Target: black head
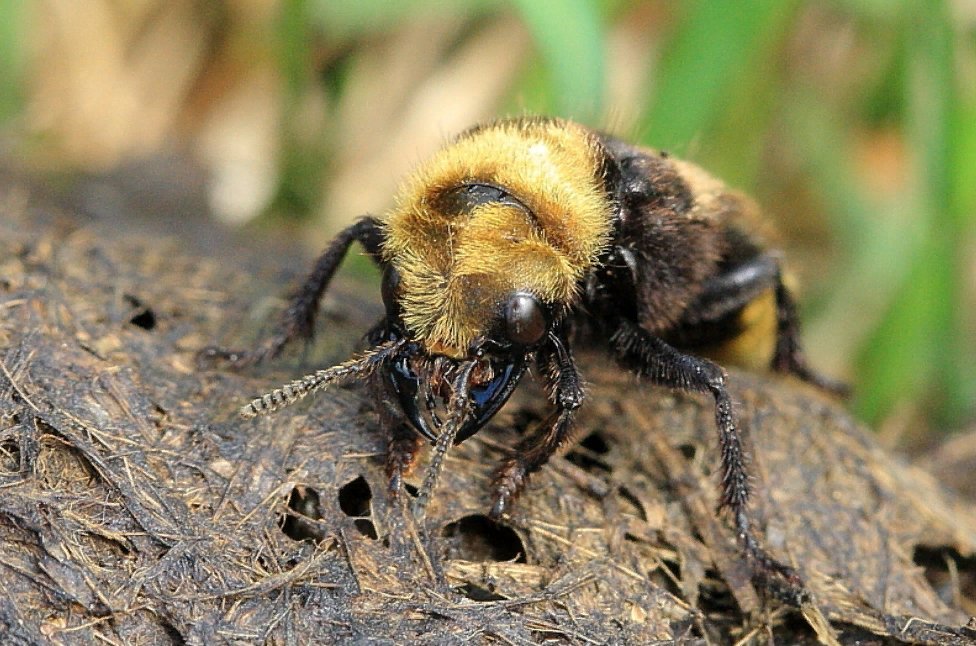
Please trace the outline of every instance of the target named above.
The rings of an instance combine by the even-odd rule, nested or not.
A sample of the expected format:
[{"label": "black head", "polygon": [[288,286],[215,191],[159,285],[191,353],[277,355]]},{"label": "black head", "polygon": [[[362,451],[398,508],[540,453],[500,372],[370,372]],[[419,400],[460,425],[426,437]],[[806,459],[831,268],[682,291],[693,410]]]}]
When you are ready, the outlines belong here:
[{"label": "black head", "polygon": [[508,399],[524,374],[532,353],[548,340],[554,321],[551,307],[527,291],[516,291],[495,308],[495,319],[484,326],[488,332],[473,341],[464,356],[448,356],[412,339],[399,318],[399,277],[391,265],[384,273],[382,293],[387,312],[387,338],[408,340],[399,354],[387,363],[386,380],[407,419],[417,432],[433,442],[440,435],[444,420],[444,411],[453,394],[453,385],[465,362],[476,362],[470,380],[469,409],[457,434],[458,443],[474,434],[489,421]]}]

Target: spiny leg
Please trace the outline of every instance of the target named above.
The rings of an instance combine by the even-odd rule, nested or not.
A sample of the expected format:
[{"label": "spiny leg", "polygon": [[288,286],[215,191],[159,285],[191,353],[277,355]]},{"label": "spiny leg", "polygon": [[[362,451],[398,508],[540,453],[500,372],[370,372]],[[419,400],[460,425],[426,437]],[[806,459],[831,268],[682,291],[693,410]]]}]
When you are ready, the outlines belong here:
[{"label": "spiny leg", "polygon": [[377,405],[380,424],[387,441],[385,463],[389,496],[392,498],[398,497],[403,487],[403,477],[412,473],[418,453],[424,440],[409,424],[397,396],[386,375],[374,372],[369,385]]},{"label": "spiny leg", "polygon": [[283,313],[274,333],[256,349],[248,351],[230,350],[214,347],[205,348],[201,353],[202,358],[208,360],[225,360],[237,366],[246,366],[279,356],[287,345],[299,337],[308,340],[314,335],[314,324],[319,304],[324,293],[352,243],[358,241],[377,264],[381,264],[380,255],[383,236],[380,222],[375,218],[367,216],[361,218],[338,234],[317,260],[312,270],[293,295],[288,306]]},{"label": "spiny leg", "polygon": [[539,352],[540,362],[546,369],[549,392],[556,409],[539,427],[534,434],[519,443],[510,457],[503,462],[494,474],[492,488],[493,495],[489,517],[497,519],[507,512],[524,487],[529,475],[540,468],[571,435],[575,410],[579,408],[584,398],[582,380],[565,340],[551,333],[548,342]]},{"label": "spiny leg", "polygon": [[719,321],[741,309],[750,303],[766,290],[774,286],[779,280],[779,271],[778,260],[767,254],[762,254],[728,269],[706,281],[695,301],[688,307],[681,323],[686,326]]},{"label": "spiny leg", "polygon": [[750,492],[745,457],[726,383],[727,377],[723,369],[710,361],[682,353],[633,324],[623,322],[610,340],[623,365],[661,385],[684,390],[711,393],[715,402],[715,417],[720,440],[722,475],[722,496],[720,506],[728,508],[732,512],[738,538],[750,563],[757,583],[772,590],[783,600],[798,606],[804,602],[808,595],[801,578],[794,569],[779,562],[769,555],[752,532],[748,503]]},{"label": "spiny leg", "polygon": [[423,444],[423,438],[405,423],[400,423],[390,427],[387,433],[388,441],[386,451],[386,473],[388,480],[388,492],[393,497],[398,496],[403,489],[403,478],[412,472],[416,462],[417,455]]},{"label": "spiny leg", "polygon": [[761,254],[727,269],[706,281],[695,302],[689,306],[680,324],[684,333],[694,337],[696,329],[708,329],[708,324],[718,322],[744,308],[766,290],[775,289],[777,323],[776,342],[772,366],[773,370],[792,374],[822,389],[841,395],[849,394],[846,385],[822,375],[810,368],[800,343],[799,317],[793,298],[783,282],[779,261],[771,254]]},{"label": "spiny leg", "polygon": [[777,275],[776,291],[777,319],[777,340],[772,365],[775,370],[794,374],[801,379],[818,387],[841,396],[850,395],[850,389],[848,385],[820,374],[810,367],[800,343],[799,318],[796,305],[789,291],[783,283],[779,275]]}]

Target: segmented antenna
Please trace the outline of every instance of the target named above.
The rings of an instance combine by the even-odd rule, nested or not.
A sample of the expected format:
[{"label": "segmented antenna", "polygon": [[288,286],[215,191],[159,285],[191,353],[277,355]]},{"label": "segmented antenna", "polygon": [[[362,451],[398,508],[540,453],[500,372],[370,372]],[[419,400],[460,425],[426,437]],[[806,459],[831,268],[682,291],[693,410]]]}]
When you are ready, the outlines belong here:
[{"label": "segmented antenna", "polygon": [[301,400],[310,394],[334,384],[366,376],[391,357],[405,344],[405,340],[391,340],[378,345],[358,356],[338,365],[305,376],[252,400],[239,410],[240,417],[249,418],[270,414]]},{"label": "segmented antenna", "polygon": [[476,365],[477,361],[470,361],[463,364],[461,369],[453,384],[453,393],[449,405],[447,422],[436,441],[432,457],[423,482],[414,505],[414,516],[418,518],[422,516],[436,485],[442,471],[447,452],[454,443],[456,436],[464,421],[468,411],[470,396],[470,388],[471,376]]}]

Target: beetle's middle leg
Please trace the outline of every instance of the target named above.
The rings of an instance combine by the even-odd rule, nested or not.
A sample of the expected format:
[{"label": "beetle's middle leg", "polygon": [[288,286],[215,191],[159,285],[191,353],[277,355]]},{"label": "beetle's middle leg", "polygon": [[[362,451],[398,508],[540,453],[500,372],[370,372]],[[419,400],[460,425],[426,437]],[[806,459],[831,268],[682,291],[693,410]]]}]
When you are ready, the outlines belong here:
[{"label": "beetle's middle leg", "polygon": [[610,340],[622,364],[661,385],[682,390],[710,393],[715,400],[715,419],[719,434],[722,474],[722,493],[720,506],[729,508],[733,516],[737,536],[752,567],[755,579],[770,586],[784,600],[800,606],[808,595],[802,580],[794,569],[781,563],[768,554],[753,533],[748,504],[750,494],[749,479],[745,455],[726,383],[726,372],[714,362],[683,353],[631,323],[623,322]]}]

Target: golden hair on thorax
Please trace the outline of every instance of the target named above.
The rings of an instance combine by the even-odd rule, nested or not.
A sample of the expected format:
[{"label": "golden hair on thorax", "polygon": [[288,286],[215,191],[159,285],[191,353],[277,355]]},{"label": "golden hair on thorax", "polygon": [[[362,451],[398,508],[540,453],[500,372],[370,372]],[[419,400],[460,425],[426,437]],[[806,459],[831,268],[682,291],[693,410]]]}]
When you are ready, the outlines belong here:
[{"label": "golden hair on thorax", "polygon": [[[578,282],[608,242],[611,215],[603,180],[592,171],[602,163],[600,144],[592,132],[571,122],[536,119],[499,122],[468,131],[438,153],[405,181],[385,225],[386,237],[382,256],[399,271],[403,322],[416,338],[444,354],[458,357],[497,315],[498,307],[515,290],[525,291],[548,303],[572,302]],[[479,204],[464,214],[443,208],[442,194],[460,187],[480,184],[502,187],[520,204],[494,203]]]}]

